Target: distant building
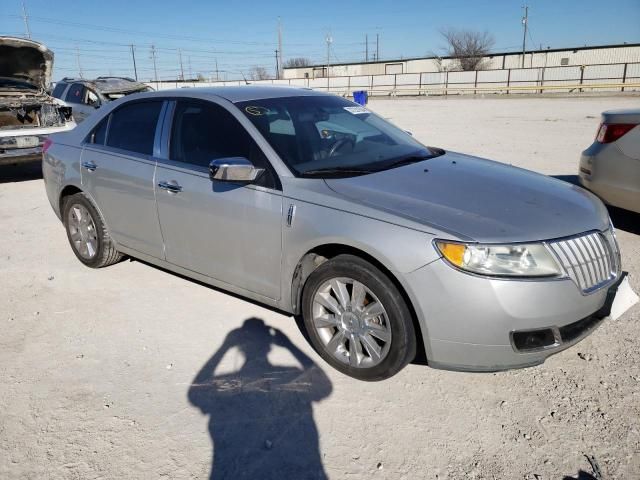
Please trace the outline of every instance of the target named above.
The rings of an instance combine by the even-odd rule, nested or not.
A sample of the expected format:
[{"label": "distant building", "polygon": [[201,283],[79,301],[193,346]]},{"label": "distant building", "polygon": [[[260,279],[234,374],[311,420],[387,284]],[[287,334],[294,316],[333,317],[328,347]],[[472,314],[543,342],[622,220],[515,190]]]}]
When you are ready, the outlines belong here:
[{"label": "distant building", "polygon": [[[640,43],[630,44],[607,45],[557,49],[548,49],[527,51],[524,60],[524,68],[594,65],[604,65],[634,63],[640,62]],[[449,71],[456,70],[457,63],[453,57],[430,57],[364,62],[342,63],[330,64],[330,77],[348,76],[398,74]],[[522,53],[515,52],[493,53],[487,57],[483,70],[517,69],[522,67]],[[317,78],[327,77],[327,64],[295,68],[284,68],[284,79]]]}]

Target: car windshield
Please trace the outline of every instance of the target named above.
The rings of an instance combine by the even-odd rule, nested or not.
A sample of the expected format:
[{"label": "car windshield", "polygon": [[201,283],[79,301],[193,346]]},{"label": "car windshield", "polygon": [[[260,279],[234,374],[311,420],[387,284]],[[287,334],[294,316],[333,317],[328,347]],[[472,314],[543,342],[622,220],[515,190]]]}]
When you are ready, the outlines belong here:
[{"label": "car windshield", "polygon": [[238,107],[257,128],[296,176],[313,177],[348,176],[366,174],[425,159],[442,154],[440,150],[427,147],[418,142],[405,132],[365,108],[339,97],[324,96],[301,96],[256,100],[237,103]]}]

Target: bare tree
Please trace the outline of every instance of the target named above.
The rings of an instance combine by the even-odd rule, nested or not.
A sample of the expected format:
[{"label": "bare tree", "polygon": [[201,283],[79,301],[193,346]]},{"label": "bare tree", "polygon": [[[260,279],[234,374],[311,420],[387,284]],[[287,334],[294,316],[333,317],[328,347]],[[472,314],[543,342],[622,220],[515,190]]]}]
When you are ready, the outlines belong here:
[{"label": "bare tree", "polygon": [[271,79],[272,77],[264,67],[258,67],[253,67],[250,72],[250,78],[253,80],[264,80]]},{"label": "bare tree", "polygon": [[298,57],[294,58],[291,58],[285,61],[283,65],[283,68],[298,68],[307,67],[312,64],[311,63],[310,59],[309,59],[305,57]]},{"label": "bare tree", "polygon": [[458,30],[449,28],[440,32],[447,43],[446,49],[448,56],[453,57],[459,65],[460,69],[464,71],[481,70],[486,67],[486,57],[490,52],[494,44],[494,37],[486,31],[482,32],[467,30]]}]

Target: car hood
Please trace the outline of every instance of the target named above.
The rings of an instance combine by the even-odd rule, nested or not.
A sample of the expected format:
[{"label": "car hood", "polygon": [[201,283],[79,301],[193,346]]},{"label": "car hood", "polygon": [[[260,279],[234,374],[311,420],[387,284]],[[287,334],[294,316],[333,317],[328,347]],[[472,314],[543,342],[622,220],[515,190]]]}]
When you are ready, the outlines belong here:
[{"label": "car hood", "polygon": [[463,239],[481,242],[523,242],[564,237],[591,230],[605,230],[608,226],[608,214],[602,202],[593,195],[580,187],[536,173],[500,163],[460,154],[448,152],[443,155],[417,163],[372,174],[340,179],[327,179],[326,183],[333,191],[358,203],[379,209]]},{"label": "car hood", "polygon": [[0,37],[0,77],[4,77],[26,81],[40,89],[45,90],[50,81],[53,62],[53,54],[45,45],[29,40],[20,38],[8,37]]}]

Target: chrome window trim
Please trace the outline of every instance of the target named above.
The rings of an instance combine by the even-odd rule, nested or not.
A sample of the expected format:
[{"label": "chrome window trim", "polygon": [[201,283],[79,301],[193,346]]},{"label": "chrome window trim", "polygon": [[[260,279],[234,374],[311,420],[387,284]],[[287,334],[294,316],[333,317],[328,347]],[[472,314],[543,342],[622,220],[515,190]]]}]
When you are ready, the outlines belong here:
[{"label": "chrome window trim", "polygon": [[148,164],[155,165],[157,160],[151,155],[147,155],[122,149],[100,145],[91,144],[87,143],[87,144],[82,145],[85,150],[94,151],[98,153],[105,153],[123,158],[130,160]]}]

